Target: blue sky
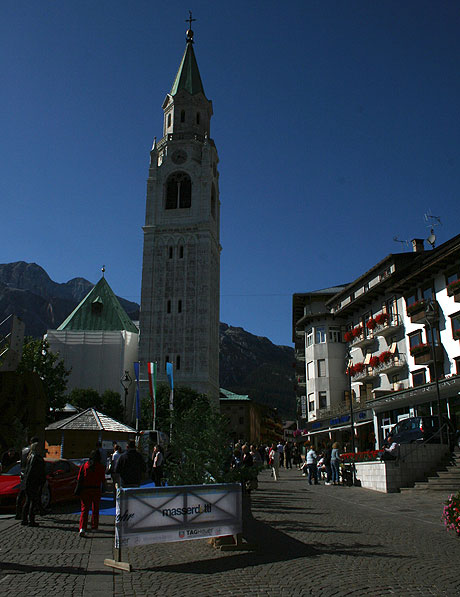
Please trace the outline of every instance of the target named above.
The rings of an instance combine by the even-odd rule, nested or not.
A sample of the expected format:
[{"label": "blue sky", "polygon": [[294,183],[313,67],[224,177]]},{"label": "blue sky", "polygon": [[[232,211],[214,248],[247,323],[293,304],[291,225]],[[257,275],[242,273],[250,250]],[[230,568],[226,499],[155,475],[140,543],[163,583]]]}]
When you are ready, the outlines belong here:
[{"label": "blue sky", "polygon": [[3,92],[0,96],[0,190],[2,201],[2,263],[21,260],[39,263],[57,283],[79,276],[96,283],[102,263],[114,292],[139,303],[142,259],[142,232],[149,153],[153,138],[162,134],[162,103],[171,86],[184,50],[187,10],[193,9],[196,54],[207,98],[213,100],[214,114],[211,133],[219,152],[221,215],[221,321],[269,338],[277,344],[291,344],[291,295],[353,280],[389,253],[411,250],[402,241],[430,235],[423,215],[428,212],[442,220],[435,230],[439,244],[459,233],[460,140],[460,4],[456,1],[313,1],[215,2],[93,1],[4,0],[0,9],[0,49]]}]

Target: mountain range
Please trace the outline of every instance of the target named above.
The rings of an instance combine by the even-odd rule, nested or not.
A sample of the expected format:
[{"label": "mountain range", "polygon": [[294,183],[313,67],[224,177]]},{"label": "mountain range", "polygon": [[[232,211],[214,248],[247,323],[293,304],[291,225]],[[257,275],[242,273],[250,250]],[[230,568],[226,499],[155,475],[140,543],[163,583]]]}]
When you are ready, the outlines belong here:
[{"label": "mountain range", "polygon": [[[285,417],[293,417],[295,409],[294,382],[294,351],[292,347],[274,345],[268,338],[253,335],[242,328],[220,323],[220,386],[236,393],[247,394],[255,401],[278,409],[279,413]],[[40,337],[49,329],[56,329],[79,303],[94,285],[84,278],[74,278],[65,283],[54,282],[43,268],[37,264],[20,261],[7,264],[0,264],[0,322],[12,314],[17,315],[25,324],[25,332],[27,336]],[[139,320],[139,304],[118,297],[121,304],[131,319]]]}]

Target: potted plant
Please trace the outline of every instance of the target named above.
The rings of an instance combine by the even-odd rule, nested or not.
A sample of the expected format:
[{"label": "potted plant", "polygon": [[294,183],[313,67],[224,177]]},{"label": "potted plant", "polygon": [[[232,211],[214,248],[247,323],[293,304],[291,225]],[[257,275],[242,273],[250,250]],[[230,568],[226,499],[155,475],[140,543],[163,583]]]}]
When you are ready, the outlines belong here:
[{"label": "potted plant", "polygon": [[407,315],[411,317],[412,316],[417,313],[424,310],[426,306],[427,302],[425,298],[420,300],[416,301],[407,306]]},{"label": "potted plant", "polygon": [[353,328],[352,333],[353,337],[356,338],[362,335],[363,329],[364,328],[360,325]]},{"label": "potted plant", "polygon": [[356,363],[353,367],[353,371],[352,375],[356,375],[364,371],[364,363],[360,362],[358,363]]},{"label": "potted plant", "polygon": [[368,329],[372,331],[375,328],[377,324],[376,320],[371,317],[366,323],[367,330]]},{"label": "potted plant", "polygon": [[375,316],[375,320],[378,325],[383,325],[387,323],[389,319],[389,314],[385,312],[381,312]]},{"label": "potted plant", "polygon": [[351,331],[347,331],[346,333],[345,331],[344,338],[345,342],[351,342],[353,338],[353,335]]},{"label": "potted plant", "polygon": [[378,356],[372,356],[369,361],[369,365],[373,368],[377,367],[380,363],[380,360]]},{"label": "potted plant", "polygon": [[449,499],[445,503],[443,511],[442,518],[447,531],[453,530],[460,538],[460,491],[459,493],[450,495]]},{"label": "potted plant", "polygon": [[392,358],[393,356],[391,352],[389,351],[383,351],[379,356],[379,360],[381,364],[389,362]]},{"label": "potted plant", "polygon": [[447,294],[450,296],[460,293],[460,279],[459,279],[452,281],[447,287]]},{"label": "potted plant", "polygon": [[411,356],[415,357],[430,352],[431,348],[430,344],[426,343],[422,343],[424,344],[419,344],[414,346],[410,348],[410,352]]}]

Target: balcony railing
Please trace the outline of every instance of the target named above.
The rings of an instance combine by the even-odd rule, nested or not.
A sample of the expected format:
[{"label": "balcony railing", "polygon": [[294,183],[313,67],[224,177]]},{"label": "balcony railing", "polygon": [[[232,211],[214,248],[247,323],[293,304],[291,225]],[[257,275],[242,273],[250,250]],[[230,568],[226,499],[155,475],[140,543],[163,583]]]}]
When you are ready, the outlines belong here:
[{"label": "balcony railing", "polygon": [[364,365],[363,370],[359,372],[355,372],[352,376],[352,382],[360,382],[369,381],[379,375],[379,373],[376,368],[374,368],[368,365]]},{"label": "balcony railing", "polygon": [[374,336],[382,336],[384,337],[392,334],[403,325],[401,317],[397,314],[389,315],[387,321],[381,324],[377,324],[373,331]]},{"label": "balcony railing", "polygon": [[381,363],[376,367],[376,371],[380,374],[389,374],[394,372],[406,366],[407,362],[406,355],[402,353],[393,355],[387,360]]},{"label": "balcony railing", "polygon": [[353,338],[350,344],[353,347],[364,347],[373,343],[375,339],[373,332],[369,331],[363,331],[362,334]]}]

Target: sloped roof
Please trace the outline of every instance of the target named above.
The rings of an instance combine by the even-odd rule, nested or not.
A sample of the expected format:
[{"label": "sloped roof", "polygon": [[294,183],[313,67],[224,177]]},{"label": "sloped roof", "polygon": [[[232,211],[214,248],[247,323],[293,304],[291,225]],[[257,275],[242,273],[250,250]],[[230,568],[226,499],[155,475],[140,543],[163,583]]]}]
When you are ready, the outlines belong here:
[{"label": "sloped roof", "polygon": [[251,401],[251,400],[248,395],[241,395],[231,392],[231,391],[220,388],[220,400],[231,400],[240,401],[242,400]]},{"label": "sloped roof", "polygon": [[205,95],[192,43],[188,42],[181,62],[172,87],[170,94],[172,96],[176,95],[180,90],[184,90],[193,95],[200,93]]},{"label": "sloped roof", "polygon": [[101,330],[110,331],[125,330],[131,332],[138,333],[138,329],[131,320],[123,308],[104,277],[102,277],[99,281],[66,319],[57,329],[61,331],[66,330],[91,331]]},{"label": "sloped roof", "polygon": [[125,433],[136,433],[134,429],[92,408],[88,409],[71,417],[50,424],[45,430],[57,429],[66,430],[97,431],[111,431]]}]

